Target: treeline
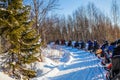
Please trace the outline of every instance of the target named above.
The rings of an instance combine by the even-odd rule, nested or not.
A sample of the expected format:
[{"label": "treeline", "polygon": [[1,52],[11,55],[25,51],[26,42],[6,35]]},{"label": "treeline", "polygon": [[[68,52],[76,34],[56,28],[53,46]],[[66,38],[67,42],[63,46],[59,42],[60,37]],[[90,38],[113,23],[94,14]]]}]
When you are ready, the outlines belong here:
[{"label": "treeline", "polygon": [[92,40],[96,40],[100,42],[103,42],[101,41],[106,40],[113,41],[119,38],[120,38],[120,34],[119,19],[119,6],[118,6],[116,1],[114,0],[113,1],[111,7],[110,15],[106,15],[97,8],[93,3],[89,3],[86,7],[79,7],[75,12],[74,10],[73,14],[68,16],[69,17],[54,15],[47,17],[43,20],[42,27],[42,31],[41,35],[42,39],[47,42],[52,41],[59,39],[70,40],[85,40],[83,41]]}]

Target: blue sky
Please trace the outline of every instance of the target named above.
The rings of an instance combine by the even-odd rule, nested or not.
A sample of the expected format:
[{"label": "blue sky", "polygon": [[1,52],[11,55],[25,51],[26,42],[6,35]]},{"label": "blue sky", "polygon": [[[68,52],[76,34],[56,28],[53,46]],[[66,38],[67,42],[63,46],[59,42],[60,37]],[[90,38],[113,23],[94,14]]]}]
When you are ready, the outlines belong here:
[{"label": "blue sky", "polygon": [[[97,8],[98,8],[107,15],[110,15],[111,6],[112,2],[112,0],[59,0],[59,6],[60,4],[59,8],[61,8],[59,10],[55,10],[54,13],[56,13],[62,15],[64,14],[65,16],[70,15],[74,12],[72,11],[75,11],[78,7],[83,6],[88,6],[86,5],[90,2],[94,3]],[[120,5],[120,0],[116,0],[118,5]]]}]

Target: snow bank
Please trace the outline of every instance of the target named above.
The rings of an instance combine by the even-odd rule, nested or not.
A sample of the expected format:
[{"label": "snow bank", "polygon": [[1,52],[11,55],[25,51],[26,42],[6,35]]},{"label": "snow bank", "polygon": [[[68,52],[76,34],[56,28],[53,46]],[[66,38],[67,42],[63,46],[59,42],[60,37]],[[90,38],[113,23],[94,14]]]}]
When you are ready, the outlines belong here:
[{"label": "snow bank", "polygon": [[36,62],[34,67],[35,69],[36,72],[37,70],[37,77],[36,77],[30,80],[48,80],[47,76],[48,77],[50,77],[56,75],[59,71],[59,69],[57,67],[63,63],[59,61],[61,60],[59,59],[64,58],[61,56],[65,53],[63,53],[61,48],[60,47],[60,46],[52,44],[51,44],[47,46],[47,48],[42,49],[42,53],[44,56],[44,62]]},{"label": "snow bank", "polygon": [[37,62],[35,66],[35,70],[37,71],[37,77],[36,77],[30,80],[48,80],[47,76],[48,77],[53,76],[57,73],[58,73],[59,70],[56,68],[55,68],[57,64],[57,63],[48,58],[45,58],[45,61],[40,63],[41,62]]},{"label": "snow bank", "polygon": [[15,80],[11,78],[7,75],[2,72],[0,72],[0,80]]}]

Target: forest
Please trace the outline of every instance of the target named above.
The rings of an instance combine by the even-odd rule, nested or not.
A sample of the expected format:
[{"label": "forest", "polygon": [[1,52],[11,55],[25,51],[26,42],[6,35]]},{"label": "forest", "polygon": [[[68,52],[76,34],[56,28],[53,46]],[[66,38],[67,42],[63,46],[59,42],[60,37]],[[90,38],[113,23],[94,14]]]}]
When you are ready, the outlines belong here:
[{"label": "forest", "polygon": [[[73,40],[78,41],[82,40],[86,41],[91,40],[96,40],[100,42],[101,43],[104,41],[102,40],[107,40],[111,42],[116,40],[116,39],[120,38],[120,34],[119,15],[119,7],[116,0],[113,0],[111,6],[110,15],[106,14],[103,12],[98,8],[97,8],[95,4],[91,3],[90,3],[85,7],[82,6],[75,10],[72,15],[68,15],[68,16],[54,14],[52,15],[45,15],[43,19],[43,13],[41,16],[40,14],[38,20],[40,35],[41,33],[41,38],[46,42],[54,41],[58,39],[61,40],[61,39],[66,40]],[[50,7],[52,8],[51,9],[56,9],[55,7],[60,7],[54,4],[54,7]],[[50,11],[48,11],[49,9],[47,9],[46,13]],[[36,15],[37,17],[37,12]],[[58,9],[60,8],[56,8]]]},{"label": "forest", "polygon": [[[33,63],[38,60],[42,62],[41,47],[45,47],[49,42],[59,40],[63,40],[70,41],[68,40],[74,41],[78,41],[82,40],[86,42],[89,40],[97,40],[101,45],[104,40],[109,40],[107,41],[112,42],[120,38],[120,23],[119,25],[120,19],[120,9],[118,3],[117,5],[117,0],[112,0],[111,8],[110,12],[111,14],[109,15],[103,12],[98,8],[96,6],[94,3],[90,3],[86,6],[81,6],[72,13],[72,15],[64,16],[65,15],[54,14],[54,10],[59,10],[60,8],[59,7],[60,5],[58,0],[0,0],[0,60],[2,60],[1,66],[0,69],[1,69],[8,74],[12,76],[14,76],[19,79],[21,76],[19,75],[22,75],[26,79],[35,77],[36,73],[37,72],[32,69],[32,62]],[[30,64],[31,66],[27,67],[29,66],[26,64]]]}]

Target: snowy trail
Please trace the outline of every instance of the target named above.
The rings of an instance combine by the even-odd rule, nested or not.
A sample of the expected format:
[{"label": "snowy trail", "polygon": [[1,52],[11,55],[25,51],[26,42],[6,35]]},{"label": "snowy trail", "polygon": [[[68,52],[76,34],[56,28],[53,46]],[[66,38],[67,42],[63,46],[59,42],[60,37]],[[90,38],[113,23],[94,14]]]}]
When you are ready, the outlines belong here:
[{"label": "snowy trail", "polygon": [[85,52],[87,51],[80,50],[73,48],[69,48],[63,47],[63,49],[64,49],[70,53],[70,60],[66,63],[63,65],[62,65],[63,67],[58,69],[60,70],[54,77],[50,77],[50,80],[69,80],[67,79],[72,80],[105,80],[104,72],[105,72],[100,63],[100,61],[96,56],[95,57],[93,53]]},{"label": "snowy trail", "polygon": [[[33,80],[105,80],[105,71],[100,63],[100,60],[92,53],[87,52],[82,50],[74,49],[76,48],[67,47],[63,46],[62,48],[65,53],[66,54],[62,56],[64,57],[59,60],[63,63],[60,65],[59,65],[52,70],[54,71],[52,71],[48,74],[43,76],[43,78],[38,78]],[[68,56],[69,54],[69,58]]]}]

